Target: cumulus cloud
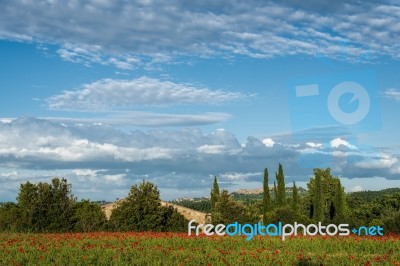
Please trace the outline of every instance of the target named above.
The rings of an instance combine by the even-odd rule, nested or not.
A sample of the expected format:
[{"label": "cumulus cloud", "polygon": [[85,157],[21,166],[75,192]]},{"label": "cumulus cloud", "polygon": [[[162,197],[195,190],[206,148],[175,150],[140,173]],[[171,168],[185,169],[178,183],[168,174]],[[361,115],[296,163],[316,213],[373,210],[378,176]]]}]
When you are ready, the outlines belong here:
[{"label": "cumulus cloud", "polygon": [[[321,161],[328,162],[334,174],[350,178],[367,178],[381,176],[394,180],[399,180],[400,164],[399,155],[381,151],[380,157],[376,157],[376,151],[339,149],[343,156],[339,157],[334,156],[340,146],[348,141],[336,141],[339,145],[312,145],[306,140],[300,143],[290,143],[280,142],[268,147],[262,141],[268,138],[261,139],[250,136],[242,145],[233,134],[222,128],[206,134],[195,128],[175,130],[167,130],[155,129],[144,132],[139,130],[127,132],[102,124],[88,124],[62,123],[43,119],[27,118],[19,118],[6,122],[0,122],[0,179],[2,183],[1,193],[9,195],[8,189],[16,191],[21,181],[28,180],[39,181],[48,180],[53,176],[65,176],[77,187],[79,195],[97,195],[100,199],[108,190],[112,190],[112,198],[125,196],[131,185],[144,179],[153,181],[161,188],[170,189],[171,194],[173,190],[191,189],[200,191],[210,188],[213,174],[219,176],[224,183],[225,188],[237,187],[246,182],[261,182],[263,168],[268,167],[272,172],[276,169],[278,162],[283,163],[286,176],[296,176],[296,181],[306,181],[312,173],[312,168],[317,167],[316,162]],[[303,152],[313,148],[315,152]]]},{"label": "cumulus cloud", "polygon": [[323,144],[320,143],[308,142],[305,144],[312,148],[319,148],[323,147]]},{"label": "cumulus cloud", "polygon": [[266,138],[262,140],[263,144],[267,147],[274,147],[272,146],[276,143],[272,140],[274,139],[268,138]]},{"label": "cumulus cloud", "polygon": [[197,149],[200,153],[215,154],[220,154],[224,153],[225,147],[224,145],[210,145],[206,144],[197,148]]},{"label": "cumulus cloud", "polygon": [[177,104],[217,104],[246,98],[245,94],[237,92],[230,92],[218,90],[211,90],[207,88],[196,87],[189,85],[176,83],[168,81],[161,81],[157,79],[145,77],[132,80],[120,80],[106,79],[83,85],[80,89],[72,91],[64,91],[62,94],[53,96],[47,99],[49,108],[55,110],[97,110],[120,109],[141,106],[165,106]]},{"label": "cumulus cloud", "polygon": [[391,154],[385,153],[379,153],[378,156],[373,157],[371,158],[367,158],[359,162],[355,163],[356,166],[361,168],[370,169],[394,169],[396,168],[392,168],[399,163],[399,159]]},{"label": "cumulus cloud", "polygon": [[330,143],[331,147],[337,149],[341,147],[345,147],[351,150],[357,150],[357,147],[351,144],[347,141],[340,138],[336,138],[330,141]]},{"label": "cumulus cloud", "polygon": [[[207,56],[222,55],[226,56],[243,55],[258,58],[267,58],[289,55],[320,55],[329,57],[362,60],[372,60],[379,55],[386,55],[395,58],[400,58],[400,48],[398,38],[400,30],[397,23],[400,17],[399,6],[391,1],[371,2],[361,5],[356,1],[326,5],[315,1],[305,4],[300,4],[296,1],[273,2],[245,1],[238,0],[227,3],[215,3],[208,1],[201,3],[189,3],[185,1],[176,1],[172,4],[157,0],[147,1],[114,1],[106,3],[102,1],[27,1],[17,0],[3,3],[0,8],[0,38],[14,40],[56,44],[61,46],[58,52],[62,58],[71,62],[111,64],[123,69],[130,69],[141,63],[141,57],[156,57],[161,54],[169,56],[190,55]],[[125,59],[123,55],[134,58],[134,62]]]}]

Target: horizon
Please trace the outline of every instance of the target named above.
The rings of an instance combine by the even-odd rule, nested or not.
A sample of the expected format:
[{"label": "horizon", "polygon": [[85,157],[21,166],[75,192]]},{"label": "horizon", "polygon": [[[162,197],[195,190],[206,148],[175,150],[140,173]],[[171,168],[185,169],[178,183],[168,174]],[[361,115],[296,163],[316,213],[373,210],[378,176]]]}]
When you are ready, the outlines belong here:
[{"label": "horizon", "polygon": [[69,2],[45,1],[38,3],[16,0],[0,6],[0,68],[1,104],[0,126],[0,202],[15,200],[21,182],[49,182],[54,176],[65,177],[72,185],[74,195],[80,199],[109,200],[126,197],[132,185],[145,180],[156,184],[164,200],[185,197],[201,197],[209,194],[214,175],[218,177],[220,187],[229,190],[262,188],[263,169],[267,167],[272,178],[280,162],[284,168],[286,184],[294,182],[304,188],[314,169],[330,167],[333,176],[338,176],[347,192],[400,187],[400,144],[398,140],[400,101],[400,59],[399,33],[400,5],[392,1],[374,1],[360,5],[356,1],[331,3],[285,1],[281,2],[182,3],[177,1],[169,5],[155,1],[124,2],[80,1]]}]

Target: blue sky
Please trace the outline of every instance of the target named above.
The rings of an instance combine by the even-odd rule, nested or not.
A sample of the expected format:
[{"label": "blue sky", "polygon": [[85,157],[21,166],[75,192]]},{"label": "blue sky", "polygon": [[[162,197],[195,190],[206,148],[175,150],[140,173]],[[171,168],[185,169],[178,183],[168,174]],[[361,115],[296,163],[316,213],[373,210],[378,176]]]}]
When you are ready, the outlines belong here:
[{"label": "blue sky", "polygon": [[208,196],[214,174],[218,176],[222,187],[230,190],[261,187],[262,171],[267,166],[272,174],[280,161],[284,165],[287,183],[294,181],[304,187],[314,167],[331,167],[333,174],[341,177],[347,192],[400,186],[400,146],[398,141],[400,101],[400,41],[400,6],[394,1],[374,1],[361,5],[356,1],[323,4],[318,1],[306,1],[300,4],[290,0],[277,2],[233,1],[224,4],[206,0],[199,4],[176,1],[166,4],[162,1],[49,1],[15,1],[2,3],[0,10],[0,107],[0,201],[14,200],[21,182],[49,181],[53,176],[64,176],[72,183],[74,194],[80,198],[112,200],[126,196],[131,185],[145,179],[158,184],[163,200],[186,196]]}]

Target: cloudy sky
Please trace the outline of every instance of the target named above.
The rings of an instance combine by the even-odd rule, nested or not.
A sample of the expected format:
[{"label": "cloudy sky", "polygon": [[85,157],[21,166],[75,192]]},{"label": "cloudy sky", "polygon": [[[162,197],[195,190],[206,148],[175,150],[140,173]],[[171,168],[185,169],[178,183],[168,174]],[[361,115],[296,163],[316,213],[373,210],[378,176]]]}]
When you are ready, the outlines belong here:
[{"label": "cloudy sky", "polygon": [[347,191],[372,190],[400,186],[400,146],[398,137],[400,102],[400,7],[396,1],[371,1],[361,4],[357,1],[337,1],[327,4],[314,0],[298,2],[290,0],[276,2],[260,1],[201,2],[144,0],[139,1],[72,0],[68,1],[46,0],[2,1],[0,8],[0,201],[14,200],[21,182],[48,181],[54,176],[66,177],[73,186],[73,193],[79,198],[112,200],[126,196],[131,185],[146,179],[158,185],[163,199],[191,196],[208,196],[214,174],[218,176],[222,187],[231,190],[261,187],[262,171],[267,166],[273,177],[279,162],[283,164],[287,183],[294,181],[304,187],[314,167],[330,167],[334,175],[341,177]]}]

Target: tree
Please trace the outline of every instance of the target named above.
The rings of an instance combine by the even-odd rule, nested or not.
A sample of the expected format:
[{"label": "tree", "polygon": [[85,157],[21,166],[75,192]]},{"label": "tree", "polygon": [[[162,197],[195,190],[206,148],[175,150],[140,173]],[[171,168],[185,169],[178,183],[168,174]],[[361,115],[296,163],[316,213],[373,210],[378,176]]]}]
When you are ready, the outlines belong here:
[{"label": "tree", "polygon": [[330,168],[322,169],[316,168],[314,171],[314,176],[312,177],[307,185],[308,189],[307,201],[309,205],[310,213],[313,211],[312,217],[315,219],[322,219],[317,221],[334,222],[339,223],[340,221],[344,221],[347,216],[347,207],[346,198],[343,187],[341,186],[340,179],[331,175]]},{"label": "tree", "polygon": [[34,228],[38,228],[37,225],[38,212],[37,207],[38,196],[37,185],[33,184],[28,181],[24,184],[21,183],[19,193],[17,197],[17,203],[19,207],[20,213],[20,227],[27,231],[33,230]]},{"label": "tree", "polygon": [[76,200],[72,194],[71,184],[69,184],[65,178],[60,179],[58,178],[53,178],[50,185],[46,183],[42,184],[50,189],[47,194],[43,191],[41,191],[41,183],[38,184],[39,190],[39,195],[42,195],[43,205],[47,204],[48,208],[47,218],[49,223],[46,230],[53,232],[68,231],[72,230],[73,226],[73,222],[72,220],[74,213],[74,207]]},{"label": "tree", "polygon": [[249,209],[245,206],[233,200],[230,196],[227,190],[222,190],[218,201],[215,205],[214,213],[213,211],[212,216],[212,221],[215,225],[220,223],[225,224],[236,222],[243,223],[253,223],[259,221],[259,216],[255,213],[254,213]]},{"label": "tree", "polygon": [[313,212],[314,212],[313,216],[314,220],[318,221],[319,222],[323,222],[324,218],[324,210],[323,205],[324,203],[322,185],[322,178],[319,172],[314,170],[315,174],[315,188],[313,204]]},{"label": "tree", "polygon": [[19,230],[20,223],[20,215],[19,208],[17,204],[10,202],[8,202],[1,205],[0,206],[0,232],[2,231],[15,232]]},{"label": "tree", "polygon": [[187,232],[187,226],[189,221],[175,209],[171,206],[163,206],[161,207],[162,217],[162,230],[160,231],[177,232]]},{"label": "tree", "polygon": [[276,196],[277,202],[276,202],[278,207],[281,207],[285,205],[286,203],[286,190],[284,177],[283,168],[281,164],[279,162],[278,171],[276,174],[277,188],[277,194]]},{"label": "tree", "polygon": [[334,207],[334,218],[335,222],[339,223],[344,222],[344,221],[346,217],[346,201],[345,196],[344,189],[341,184],[340,179],[337,183],[335,196]]},{"label": "tree", "polygon": [[220,194],[219,187],[216,175],[214,178],[213,186],[211,190],[211,209],[214,210],[217,201],[218,201]]},{"label": "tree", "polygon": [[113,210],[110,219],[111,222],[117,229],[125,231],[161,231],[162,221],[162,210],[160,206],[161,201],[159,195],[159,191],[156,186],[149,182],[144,181],[139,185],[132,186],[128,196],[118,207]]},{"label": "tree", "polygon": [[295,182],[293,182],[292,200],[292,208],[295,213],[298,213],[299,209],[299,199],[298,190],[296,186]]},{"label": "tree", "polygon": [[97,231],[101,230],[106,221],[106,218],[104,213],[99,205],[88,200],[83,200],[75,205],[75,213],[74,217],[75,223],[75,231],[82,232],[88,232]]},{"label": "tree", "polygon": [[271,210],[271,203],[269,187],[268,180],[268,170],[266,167],[264,170],[263,189],[263,223],[266,224],[267,224],[266,216],[266,212]]},{"label": "tree", "polygon": [[53,178],[51,183],[40,182],[37,184],[33,184],[29,182],[21,185],[17,200],[21,215],[21,228],[26,231],[59,232],[68,231],[72,229],[73,225],[72,219],[74,212],[73,208],[75,201],[71,191],[71,185],[67,183],[66,179]]}]

